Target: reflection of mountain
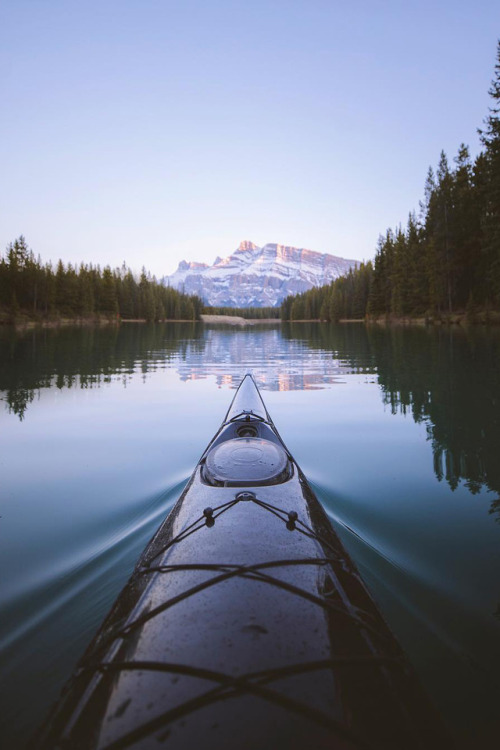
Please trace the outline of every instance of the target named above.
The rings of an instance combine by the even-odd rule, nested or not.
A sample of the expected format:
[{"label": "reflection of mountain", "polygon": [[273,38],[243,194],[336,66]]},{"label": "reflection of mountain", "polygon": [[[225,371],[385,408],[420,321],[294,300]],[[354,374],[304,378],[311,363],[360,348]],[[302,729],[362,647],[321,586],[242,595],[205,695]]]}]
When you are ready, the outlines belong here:
[{"label": "reflection of mountain", "polygon": [[322,387],[337,380],[350,370],[349,364],[334,357],[329,349],[314,350],[298,337],[282,335],[280,326],[254,326],[250,329],[210,328],[197,324],[127,325],[119,328],[40,330],[16,336],[6,331],[0,331],[0,390],[8,408],[22,419],[26,409],[40,388],[55,387],[59,388],[74,387],[90,388],[118,380],[125,383],[137,373],[146,374],[163,369],[176,369],[181,380],[215,377],[219,386],[235,388],[247,370],[252,369],[261,387],[268,390],[304,390]]},{"label": "reflection of mountain", "polygon": [[251,369],[261,388],[265,390],[307,390],[324,387],[340,379],[350,368],[332,356],[331,351],[314,351],[303,342],[295,338],[285,338],[279,325],[275,328],[255,326],[245,330],[212,328],[205,331],[203,342],[203,347],[189,353],[178,365],[178,371],[181,379],[203,378],[214,375],[219,386],[236,388],[247,370]]}]

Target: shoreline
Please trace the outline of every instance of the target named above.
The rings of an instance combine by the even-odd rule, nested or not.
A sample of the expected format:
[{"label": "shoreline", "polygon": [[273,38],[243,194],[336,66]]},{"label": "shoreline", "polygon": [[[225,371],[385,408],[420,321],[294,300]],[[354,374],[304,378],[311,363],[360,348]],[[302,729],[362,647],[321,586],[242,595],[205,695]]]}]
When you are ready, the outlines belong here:
[{"label": "shoreline", "polygon": [[[36,328],[53,329],[64,327],[84,327],[119,326],[125,323],[140,323],[144,324],[148,322],[146,319],[117,319],[104,316],[93,316],[95,317],[57,318],[36,319],[24,318],[19,318],[16,320],[0,320],[0,328],[13,328],[16,330],[31,330]],[[166,319],[155,322],[163,323],[169,322],[182,323],[195,323],[201,321],[195,321],[191,319]]]},{"label": "shoreline", "polygon": [[[336,324],[362,324],[370,326],[397,327],[457,327],[500,325],[500,312],[482,310],[471,315],[465,312],[448,314],[440,316],[383,316],[351,319],[347,318],[338,320]],[[149,322],[145,319],[124,319],[105,316],[94,316],[90,317],[32,319],[25,317],[20,317],[16,320],[0,319],[0,328],[10,328],[20,331],[32,330],[37,328],[52,329],[71,327],[105,327],[114,326],[118,327],[122,324],[145,324]],[[209,315],[201,314],[200,320],[184,319],[164,319],[155,323],[170,323],[214,325],[226,325],[240,327],[262,325],[273,325],[314,323],[330,325],[330,321],[318,319],[301,319],[284,321],[279,318],[244,318],[239,316],[219,315]]]},{"label": "shoreline", "polygon": [[247,319],[239,316],[213,315],[209,315],[201,314],[201,322],[205,324],[223,324],[237,326],[251,325],[250,326],[261,324],[281,324],[280,318]]},{"label": "shoreline", "polygon": [[[444,314],[440,316],[403,316],[399,317],[393,316],[383,316],[354,319],[340,319],[334,324],[343,324],[362,323],[366,325],[377,325],[390,327],[407,326],[427,327],[436,326],[453,326],[500,325],[500,311],[485,311],[483,310],[471,315],[464,312],[458,313]],[[333,322],[319,319],[298,319],[283,321],[289,324],[300,323],[310,323],[331,324]]]},{"label": "shoreline", "polygon": [[37,328],[54,329],[62,327],[76,326],[79,327],[93,326],[97,327],[104,326],[116,326],[121,322],[111,318],[103,317],[94,317],[90,318],[64,318],[54,319],[56,318],[40,319],[20,318],[13,320],[0,320],[0,327],[13,328],[16,330],[31,330]]},{"label": "shoreline", "polygon": [[496,325],[500,324],[500,311],[482,310],[471,314],[466,312],[448,313],[440,315],[412,316],[402,316],[398,317],[390,316],[381,316],[372,318],[368,318],[364,321],[369,324],[392,326],[463,326],[490,325]]},{"label": "shoreline", "polygon": [[[12,329],[20,331],[33,330],[37,328],[46,329],[54,329],[72,327],[90,327],[113,326],[118,327],[123,324],[147,324],[148,320],[139,318],[133,319],[117,319],[104,316],[95,316],[80,318],[57,318],[35,319],[20,317],[16,320],[0,320],[0,328]],[[267,319],[246,319],[236,316],[214,315],[201,315],[201,320],[185,319],[163,319],[159,321],[148,321],[152,323],[170,323],[197,324],[243,326],[252,326],[260,324],[281,324],[281,320],[277,318]]]}]

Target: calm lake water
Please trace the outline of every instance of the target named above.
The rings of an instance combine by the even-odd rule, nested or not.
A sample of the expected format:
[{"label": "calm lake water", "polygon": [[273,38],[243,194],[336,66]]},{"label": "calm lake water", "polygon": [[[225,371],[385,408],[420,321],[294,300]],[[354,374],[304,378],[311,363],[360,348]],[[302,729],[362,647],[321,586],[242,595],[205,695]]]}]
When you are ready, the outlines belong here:
[{"label": "calm lake water", "polygon": [[205,447],[222,420],[241,377],[251,368],[279,431],[315,489],[432,698],[463,748],[496,747],[500,724],[500,330],[388,330],[355,324],[340,326],[304,324],[239,329],[186,324],[126,325],[118,329],[74,329],[30,331],[19,335],[0,329],[0,722],[3,747],[19,748],[42,719],[132,570],[138,556],[178,496]]}]

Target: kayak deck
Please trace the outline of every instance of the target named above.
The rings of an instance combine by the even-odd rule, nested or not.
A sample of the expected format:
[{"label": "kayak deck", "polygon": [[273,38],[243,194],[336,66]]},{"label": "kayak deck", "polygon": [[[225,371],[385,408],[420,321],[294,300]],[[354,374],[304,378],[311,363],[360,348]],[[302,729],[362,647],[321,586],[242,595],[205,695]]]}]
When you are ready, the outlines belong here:
[{"label": "kayak deck", "polygon": [[302,748],[306,744],[321,748],[421,748],[450,746],[449,740],[410,667],[303,474],[279,437],[252,378],[246,375],[218,433],[207,448],[182,495],[142,555],[133,574],[89,648],[37,740],[36,747],[109,748],[229,748]]}]

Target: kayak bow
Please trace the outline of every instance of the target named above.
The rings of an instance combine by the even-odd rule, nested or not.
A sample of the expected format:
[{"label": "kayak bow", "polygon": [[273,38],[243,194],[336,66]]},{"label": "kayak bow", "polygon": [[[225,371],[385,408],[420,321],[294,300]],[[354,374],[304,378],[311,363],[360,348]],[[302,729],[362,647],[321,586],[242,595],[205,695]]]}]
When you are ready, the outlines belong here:
[{"label": "kayak bow", "polygon": [[87,651],[34,744],[40,748],[110,749],[132,747],[216,750],[313,747],[348,750],[363,748],[417,748],[450,747],[449,739],[427,697],[301,471],[283,443],[265,407],[252,376],[245,375],[221,427],[203,455],[180,498],[143,553],[131,577]]}]

